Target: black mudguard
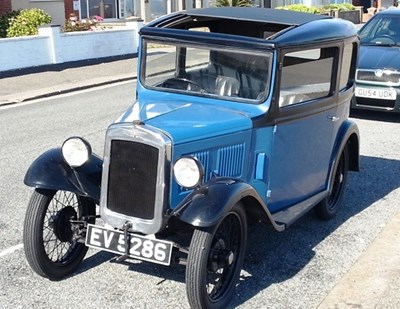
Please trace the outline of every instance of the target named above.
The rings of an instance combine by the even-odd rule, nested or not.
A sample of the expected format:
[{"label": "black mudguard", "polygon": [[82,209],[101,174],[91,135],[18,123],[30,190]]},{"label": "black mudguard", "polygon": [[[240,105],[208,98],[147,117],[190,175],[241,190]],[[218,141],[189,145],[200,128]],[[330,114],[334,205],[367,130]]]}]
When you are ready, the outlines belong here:
[{"label": "black mudguard", "polygon": [[102,161],[99,157],[92,155],[91,159],[81,167],[75,168],[70,167],[64,160],[60,148],[55,148],[47,151],[41,155],[32,163],[27,172],[24,179],[24,183],[28,186],[44,189],[55,190],[61,190],[73,192],[81,196],[87,197],[91,199],[97,204],[99,204],[100,196],[100,191],[102,168]]},{"label": "black mudguard", "polygon": [[[189,195],[185,199],[177,208],[175,208],[171,215],[175,216],[180,220],[191,225],[198,227],[207,227],[215,225],[232,207],[244,198],[252,197],[257,201],[274,226],[275,224],[270,213],[267,209],[261,198],[253,187],[247,183],[239,180],[226,178],[218,178],[216,177],[205,185],[195,190]],[[281,229],[277,225],[276,229]]]},{"label": "black mudguard", "polygon": [[333,178],[334,177],[333,172],[335,171],[335,167],[339,159],[341,154],[345,147],[348,147],[349,161],[349,170],[354,171],[359,171],[360,168],[359,163],[359,148],[360,140],[359,131],[357,126],[352,120],[348,120],[342,124],[342,125],[337,136],[333,152],[333,158],[332,156],[328,182],[328,189],[331,190]]}]

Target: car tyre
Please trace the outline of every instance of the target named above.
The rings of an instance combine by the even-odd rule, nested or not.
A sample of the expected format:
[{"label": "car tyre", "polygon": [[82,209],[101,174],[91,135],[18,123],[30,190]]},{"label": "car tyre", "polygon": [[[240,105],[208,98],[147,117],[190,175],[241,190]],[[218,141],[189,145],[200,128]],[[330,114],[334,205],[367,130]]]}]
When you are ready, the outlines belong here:
[{"label": "car tyre", "polygon": [[348,160],[349,162],[347,146],[342,152],[340,156],[339,160],[336,164],[333,178],[332,189],[329,195],[324,199],[315,207],[316,213],[319,218],[324,220],[328,220],[334,217],[337,213],[342,203],[343,198],[347,179],[348,167]]},{"label": "car tyre", "polygon": [[241,204],[236,204],[223,218],[216,226],[205,228],[199,228],[194,231],[191,243],[187,262],[186,275],[186,288],[188,300],[191,308],[198,309],[211,309],[226,308],[232,298],[237,281],[242,267],[245,251],[247,239],[247,221],[245,212]]},{"label": "car tyre", "polygon": [[52,280],[59,280],[73,273],[80,264],[84,257],[88,249],[84,244],[77,241],[73,226],[69,220],[83,220],[82,216],[90,216],[89,222],[94,224],[95,218],[95,204],[71,192],[63,191],[53,191],[36,189],[31,198],[28,206],[24,224],[23,237],[24,249],[27,260],[32,269],[39,275]]}]

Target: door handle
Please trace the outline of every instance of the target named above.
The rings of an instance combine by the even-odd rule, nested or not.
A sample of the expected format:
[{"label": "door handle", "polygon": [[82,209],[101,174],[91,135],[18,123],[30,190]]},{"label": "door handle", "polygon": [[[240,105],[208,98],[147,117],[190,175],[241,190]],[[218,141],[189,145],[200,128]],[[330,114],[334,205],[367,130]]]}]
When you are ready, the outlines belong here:
[{"label": "door handle", "polygon": [[335,122],[339,120],[341,118],[339,117],[333,116],[330,115],[326,117],[333,122]]}]

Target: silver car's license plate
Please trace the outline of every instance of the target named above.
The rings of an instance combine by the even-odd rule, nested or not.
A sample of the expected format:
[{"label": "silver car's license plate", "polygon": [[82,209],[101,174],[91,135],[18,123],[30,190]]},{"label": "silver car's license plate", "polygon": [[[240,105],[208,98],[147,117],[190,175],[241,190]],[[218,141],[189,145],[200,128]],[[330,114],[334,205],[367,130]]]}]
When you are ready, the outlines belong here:
[{"label": "silver car's license plate", "polygon": [[356,87],[355,92],[356,97],[372,98],[377,99],[396,100],[396,90],[393,89],[379,88],[378,88]]},{"label": "silver car's license plate", "polygon": [[[152,239],[131,233],[128,233],[129,249],[129,256],[133,258],[139,259],[169,266],[171,258],[173,244],[167,241]],[[87,231],[85,243],[87,246],[122,255],[126,254],[125,243],[125,237],[123,231],[109,229],[102,227],[89,224],[87,227]]]}]

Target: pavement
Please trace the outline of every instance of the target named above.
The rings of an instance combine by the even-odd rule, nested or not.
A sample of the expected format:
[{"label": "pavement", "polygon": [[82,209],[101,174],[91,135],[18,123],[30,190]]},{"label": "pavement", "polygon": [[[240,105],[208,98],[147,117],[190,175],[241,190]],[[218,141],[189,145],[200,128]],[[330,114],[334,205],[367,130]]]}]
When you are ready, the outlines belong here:
[{"label": "pavement", "polygon": [[[359,258],[349,271],[337,283],[318,307],[318,309],[372,308],[400,308],[400,298],[398,294],[400,287],[400,213],[397,213],[383,229],[376,239]],[[68,64],[34,68],[10,72],[0,72],[0,105],[9,105],[32,100],[99,86],[136,79],[137,58],[132,55],[123,59],[111,59]]]},{"label": "pavement", "polygon": [[108,58],[101,61],[97,60],[83,61],[58,65],[30,68],[12,71],[0,72],[0,105],[8,105],[61,94],[109,84],[132,80],[136,78],[137,58],[133,54],[123,58]]}]

